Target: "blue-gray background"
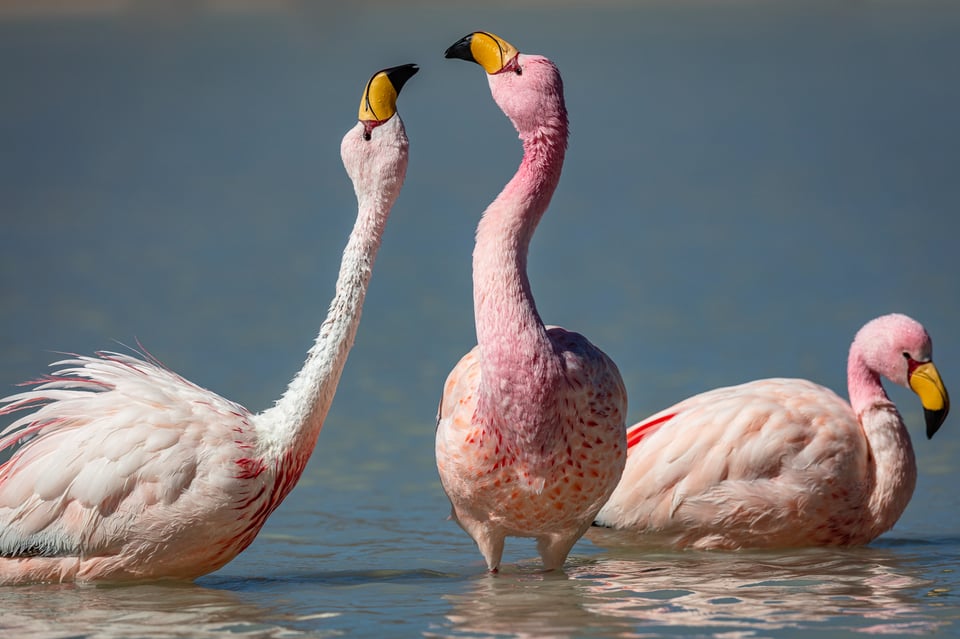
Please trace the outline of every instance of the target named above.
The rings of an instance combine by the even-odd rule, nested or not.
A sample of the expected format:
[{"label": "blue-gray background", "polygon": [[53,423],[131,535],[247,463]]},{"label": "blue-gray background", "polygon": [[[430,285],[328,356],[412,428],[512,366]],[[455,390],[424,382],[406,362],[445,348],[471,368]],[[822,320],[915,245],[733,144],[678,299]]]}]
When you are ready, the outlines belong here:
[{"label": "blue-gray background", "polygon": [[202,632],[277,636],[491,635],[630,636],[738,631],[788,637],[821,627],[837,633],[956,631],[960,520],[957,515],[959,428],[953,415],[932,443],[922,438],[920,405],[909,391],[890,388],[914,434],[921,474],[915,499],[896,528],[867,550],[807,553],[631,555],[579,543],[566,579],[541,578],[531,543],[508,543],[506,573],[490,581],[469,538],[450,521],[433,463],[434,414],[445,374],[474,341],[470,270],[473,233],[480,213],[516,169],[521,154],[515,133],[491,99],[480,67],[442,58],[446,46],[476,28],[494,31],[526,52],[549,55],[563,71],[572,132],[563,179],[531,247],[530,277],[544,320],[583,332],[615,358],[628,384],[632,420],[707,388],[768,376],[808,376],[845,395],[845,354],[855,330],[874,315],[908,312],[928,326],[944,381],[960,393],[959,211],[960,207],[960,6],[947,2],[607,2],[393,3],[129,2],[30,3],[24,0],[0,4],[0,389],[40,375],[59,350],[83,353],[141,343],[176,372],[255,411],[270,406],[300,365],[326,311],[356,202],[339,160],[339,139],[354,122],[362,86],[374,70],[410,61],[421,65],[398,104],[412,144],[408,179],[388,225],[358,336],[317,449],[300,485],[245,554],[195,587],[119,589],[31,588],[0,592],[3,625],[40,636],[166,636],[183,622]]}]

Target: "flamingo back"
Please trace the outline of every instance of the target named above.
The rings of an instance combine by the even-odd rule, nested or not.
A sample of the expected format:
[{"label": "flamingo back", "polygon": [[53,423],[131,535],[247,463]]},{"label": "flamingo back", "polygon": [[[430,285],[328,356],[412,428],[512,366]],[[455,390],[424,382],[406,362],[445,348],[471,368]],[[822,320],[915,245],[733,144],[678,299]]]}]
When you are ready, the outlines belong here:
[{"label": "flamingo back", "polygon": [[187,381],[154,361],[113,353],[100,353],[98,357],[78,357],[55,364],[69,366],[34,383],[34,389],[6,398],[0,415],[33,408],[4,430],[0,448],[14,448],[11,458],[0,467],[0,580],[24,570],[11,567],[26,560],[58,566],[51,578],[62,579],[85,575],[96,578],[160,575],[190,577],[209,572],[211,564],[222,565],[252,540],[237,538],[247,526],[244,502],[264,499],[271,470],[260,458],[248,410]]},{"label": "flamingo back", "polygon": [[709,548],[733,548],[763,540],[778,546],[851,543],[852,521],[861,516],[872,487],[868,479],[867,453],[861,427],[849,404],[829,389],[806,380],[778,378],[711,390],[683,401],[629,428],[628,437],[632,444],[621,482],[597,517],[598,524],[634,530],[653,540],[666,537],[670,545]]}]

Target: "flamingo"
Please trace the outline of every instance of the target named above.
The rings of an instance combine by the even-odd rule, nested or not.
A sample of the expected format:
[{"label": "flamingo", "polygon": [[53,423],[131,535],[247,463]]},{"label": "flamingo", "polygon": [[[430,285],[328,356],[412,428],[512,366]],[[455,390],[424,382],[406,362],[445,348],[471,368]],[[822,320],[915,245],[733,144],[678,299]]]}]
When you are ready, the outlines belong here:
[{"label": "flamingo", "polygon": [[881,377],[914,390],[925,409],[926,437],[934,436],[949,412],[949,397],[932,359],[932,341],[920,322],[901,314],[890,314],[871,320],[858,331],[848,354],[849,403],[829,389],[804,379],[766,379],[708,391],[679,402],[628,429],[628,460],[619,485],[597,517],[597,525],[615,529],[611,534],[596,529],[589,534],[593,541],[703,549],[864,545],[894,526],[912,496],[918,472],[910,436],[897,409],[884,390]]},{"label": "flamingo", "polygon": [[518,171],[484,213],[478,227],[473,258],[473,285],[477,345],[459,361],[446,379],[437,417],[436,457],[441,483],[452,505],[452,518],[474,539],[491,573],[498,572],[506,536],[535,538],[545,571],[560,568],[616,485],[625,462],[626,391],[616,364],[582,335],[556,326],[545,326],[538,314],[526,270],[529,243],[559,181],[569,128],[561,78],[555,65],[543,56],[521,54],[506,41],[490,33],[473,32],[448,48],[445,56],[476,62],[485,69],[493,98],[515,126],[523,145],[523,157]]},{"label": "flamingo", "polygon": [[409,64],[378,71],[367,83],[360,103],[359,121],[342,139],[341,156],[358,200],[357,219],[344,251],[334,297],[305,363],[274,406],[258,414],[185,380],[145,353],[142,358],[111,352],[74,356],[51,365],[66,367],[31,384],[33,389],[4,398],[0,415],[33,408],[0,432],[0,450],[14,448],[11,458],[0,467],[0,583],[193,579],[224,566],[252,542],[268,518],[295,486],[314,448],[358,327],[362,306],[387,218],[404,181],[408,157],[408,140],[396,107],[397,94],[419,67]]}]

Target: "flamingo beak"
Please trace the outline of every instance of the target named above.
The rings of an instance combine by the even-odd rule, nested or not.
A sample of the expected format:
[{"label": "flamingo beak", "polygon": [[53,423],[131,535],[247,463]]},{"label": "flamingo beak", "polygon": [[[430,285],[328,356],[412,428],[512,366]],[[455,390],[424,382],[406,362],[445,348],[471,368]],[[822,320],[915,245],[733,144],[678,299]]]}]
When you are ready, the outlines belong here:
[{"label": "flamingo beak", "polygon": [[924,408],[927,436],[929,440],[937,432],[945,420],[949,411],[949,395],[934,364],[930,361],[918,365],[911,371],[908,382],[910,387],[919,397]]},{"label": "flamingo beak", "polygon": [[358,120],[365,122],[381,123],[392,117],[396,112],[396,102],[401,89],[409,78],[416,74],[419,68],[416,64],[404,64],[379,71],[373,75],[366,85],[360,104]]},{"label": "flamingo beak", "polygon": [[493,75],[515,67],[515,61],[519,52],[514,46],[497,36],[487,32],[477,31],[462,38],[448,48],[445,53],[445,58],[456,58],[477,63],[484,68],[488,74]]}]

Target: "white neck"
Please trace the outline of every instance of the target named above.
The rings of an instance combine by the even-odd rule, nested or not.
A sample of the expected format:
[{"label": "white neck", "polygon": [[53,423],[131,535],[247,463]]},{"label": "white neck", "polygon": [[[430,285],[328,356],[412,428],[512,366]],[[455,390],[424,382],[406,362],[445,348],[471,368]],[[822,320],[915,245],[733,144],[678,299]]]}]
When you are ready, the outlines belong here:
[{"label": "white neck", "polygon": [[315,342],[309,351],[304,365],[275,406],[257,416],[267,455],[273,454],[277,456],[296,450],[303,450],[309,458],[333,399],[340,377],[357,332],[364,300],[392,199],[389,203],[381,198],[366,198],[358,193],[360,209],[342,258],[335,294]]},{"label": "white neck", "polygon": [[872,472],[873,488],[868,504],[870,518],[877,535],[892,528],[907,507],[915,488],[917,473],[915,456],[910,437],[898,411],[892,404],[885,406],[879,406],[866,410],[861,417],[861,423],[868,442],[871,463],[868,472]]}]

